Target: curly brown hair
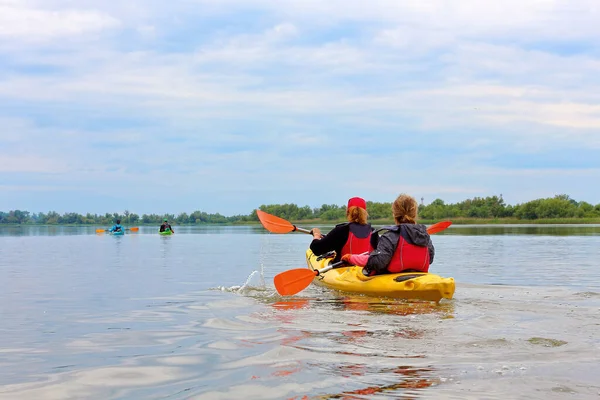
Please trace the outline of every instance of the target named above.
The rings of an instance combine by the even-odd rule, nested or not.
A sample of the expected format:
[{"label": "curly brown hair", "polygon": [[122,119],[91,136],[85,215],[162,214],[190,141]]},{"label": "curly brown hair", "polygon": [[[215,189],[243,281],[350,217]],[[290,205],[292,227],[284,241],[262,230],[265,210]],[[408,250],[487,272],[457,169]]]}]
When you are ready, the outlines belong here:
[{"label": "curly brown hair", "polygon": [[349,222],[353,222],[365,225],[367,223],[368,215],[367,211],[359,207],[354,206],[347,208],[346,215],[347,219]]},{"label": "curly brown hair", "polygon": [[397,198],[392,204],[392,210],[393,216],[397,224],[404,223],[408,223],[415,224],[416,222],[418,210],[418,203],[413,197],[406,194],[400,194]]}]

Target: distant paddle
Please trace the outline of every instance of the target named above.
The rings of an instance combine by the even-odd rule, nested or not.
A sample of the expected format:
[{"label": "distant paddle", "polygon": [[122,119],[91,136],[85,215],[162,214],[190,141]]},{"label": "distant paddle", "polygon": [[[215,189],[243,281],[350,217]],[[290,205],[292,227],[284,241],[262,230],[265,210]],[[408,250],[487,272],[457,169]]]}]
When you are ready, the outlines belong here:
[{"label": "distant paddle", "polygon": [[[305,268],[294,269],[282,272],[276,275],[274,279],[275,288],[279,294],[284,296],[293,295],[308,287],[315,277],[333,269],[340,268],[349,266],[343,261],[338,262],[327,266],[319,271],[315,271]],[[430,234],[434,234],[442,231],[446,229],[451,225],[451,221],[443,221],[432,225],[426,230]]]},{"label": "distant paddle", "polygon": [[[125,228],[125,230],[134,231],[132,232],[139,231],[139,227],[134,227],[130,228]],[[107,229],[96,229],[96,233],[102,233],[110,231]]]}]

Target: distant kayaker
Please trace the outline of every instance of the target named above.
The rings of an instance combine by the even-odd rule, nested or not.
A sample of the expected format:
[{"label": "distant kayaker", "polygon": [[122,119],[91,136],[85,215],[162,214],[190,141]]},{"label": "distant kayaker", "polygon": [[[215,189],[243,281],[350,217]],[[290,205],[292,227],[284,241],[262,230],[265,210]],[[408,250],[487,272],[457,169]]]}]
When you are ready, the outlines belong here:
[{"label": "distant kayaker", "polygon": [[109,228],[109,232],[119,232],[123,231],[123,227],[120,225],[121,221],[122,220],[118,219],[117,218],[116,223],[110,230]]},{"label": "distant kayaker", "polygon": [[344,254],[342,259],[352,265],[364,266],[363,273],[368,276],[380,274],[406,272],[428,272],[429,266],[433,262],[435,251],[430,236],[427,232],[425,225],[416,223],[418,204],[414,198],[402,193],[392,204],[392,212],[397,226],[384,227],[377,231],[388,230],[380,238],[374,251],[369,254]]},{"label": "distant kayaker", "polygon": [[168,230],[169,230],[174,233],[174,231],[170,224],[168,223],[168,219],[165,218],[163,221],[163,223],[160,227],[159,232],[164,232]]},{"label": "distant kayaker", "polygon": [[348,222],[336,225],[326,236],[323,236],[319,228],[313,228],[311,232],[313,236],[313,240],[310,245],[310,248],[315,255],[322,255],[331,251],[335,251],[336,255],[332,262],[340,261],[342,255],[348,253],[359,253],[372,251],[377,245],[378,234],[373,234],[374,229],[367,222],[368,214],[366,208],[366,201],[359,197],[354,197],[348,200],[346,215]]}]

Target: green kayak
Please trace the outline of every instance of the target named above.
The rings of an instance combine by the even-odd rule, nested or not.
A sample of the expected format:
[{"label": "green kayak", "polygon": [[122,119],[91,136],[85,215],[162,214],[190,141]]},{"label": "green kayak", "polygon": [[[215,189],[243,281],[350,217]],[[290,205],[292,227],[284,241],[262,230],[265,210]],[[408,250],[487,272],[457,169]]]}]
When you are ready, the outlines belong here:
[{"label": "green kayak", "polygon": [[166,230],[161,232],[160,230],[159,233],[161,235],[171,235],[174,233],[169,229]]}]

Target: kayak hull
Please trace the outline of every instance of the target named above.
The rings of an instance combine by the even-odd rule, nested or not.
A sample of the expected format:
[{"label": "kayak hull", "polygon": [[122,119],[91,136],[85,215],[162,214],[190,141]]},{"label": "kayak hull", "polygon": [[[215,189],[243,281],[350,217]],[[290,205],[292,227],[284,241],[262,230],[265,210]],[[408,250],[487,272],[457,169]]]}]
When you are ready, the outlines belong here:
[{"label": "kayak hull", "polygon": [[111,232],[110,231],[111,235],[117,236],[121,236],[125,234],[125,232],[123,231],[113,231],[115,232]]},{"label": "kayak hull", "polygon": [[160,231],[159,230],[159,234],[164,236],[171,235],[174,233],[170,230],[167,230],[162,232]]},{"label": "kayak hull", "polygon": [[[446,278],[430,273],[413,273],[386,274],[367,277],[362,274],[362,267],[354,266],[333,269],[322,274],[315,276],[313,283],[317,285],[350,293],[354,293],[380,297],[386,297],[400,299],[413,299],[439,302],[443,298],[452,299],[455,289],[455,283],[453,278]],[[317,260],[317,256],[309,249],[305,252],[308,268],[314,271],[320,270],[329,264],[331,259]]]}]

